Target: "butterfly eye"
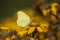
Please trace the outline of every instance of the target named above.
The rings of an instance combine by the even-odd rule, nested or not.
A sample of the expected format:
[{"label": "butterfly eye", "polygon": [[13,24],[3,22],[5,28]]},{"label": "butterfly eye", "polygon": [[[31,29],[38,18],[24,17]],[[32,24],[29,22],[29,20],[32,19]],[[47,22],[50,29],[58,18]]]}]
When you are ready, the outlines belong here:
[{"label": "butterfly eye", "polygon": [[27,14],[22,11],[18,11],[17,15],[18,17],[17,21],[17,25],[21,27],[25,27],[30,24],[30,18]]}]

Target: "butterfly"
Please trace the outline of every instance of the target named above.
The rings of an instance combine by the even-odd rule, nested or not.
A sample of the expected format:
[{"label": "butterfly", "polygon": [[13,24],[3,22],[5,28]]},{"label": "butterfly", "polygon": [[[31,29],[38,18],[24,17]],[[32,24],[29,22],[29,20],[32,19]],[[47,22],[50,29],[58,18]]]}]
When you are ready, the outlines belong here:
[{"label": "butterfly", "polygon": [[17,25],[21,27],[25,27],[30,24],[31,21],[29,16],[25,13],[22,11],[18,11],[17,14],[18,18],[17,21]]}]

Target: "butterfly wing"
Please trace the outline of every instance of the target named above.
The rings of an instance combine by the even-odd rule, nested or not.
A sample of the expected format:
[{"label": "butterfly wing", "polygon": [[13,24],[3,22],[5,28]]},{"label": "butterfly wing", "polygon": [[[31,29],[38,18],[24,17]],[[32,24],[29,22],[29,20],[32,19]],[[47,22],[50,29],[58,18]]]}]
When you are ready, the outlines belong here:
[{"label": "butterfly wing", "polygon": [[18,26],[25,27],[30,24],[30,18],[27,14],[22,11],[18,11],[17,16],[18,16],[17,23]]}]

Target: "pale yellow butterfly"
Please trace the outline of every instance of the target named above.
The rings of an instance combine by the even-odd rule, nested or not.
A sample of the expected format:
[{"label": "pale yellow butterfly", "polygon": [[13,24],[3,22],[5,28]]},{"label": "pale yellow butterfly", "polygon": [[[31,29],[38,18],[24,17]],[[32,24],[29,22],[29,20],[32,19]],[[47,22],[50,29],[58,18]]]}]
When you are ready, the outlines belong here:
[{"label": "pale yellow butterfly", "polygon": [[21,27],[25,27],[30,24],[30,18],[27,14],[22,11],[18,11],[17,14],[18,19],[17,20],[17,25]]}]

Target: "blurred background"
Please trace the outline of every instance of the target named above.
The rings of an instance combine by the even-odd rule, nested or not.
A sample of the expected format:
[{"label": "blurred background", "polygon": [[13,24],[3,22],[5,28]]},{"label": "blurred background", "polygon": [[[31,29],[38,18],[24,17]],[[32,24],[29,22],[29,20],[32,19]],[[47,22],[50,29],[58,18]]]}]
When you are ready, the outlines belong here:
[{"label": "blurred background", "polygon": [[14,13],[15,13],[19,10],[23,9],[24,8],[31,7],[32,5],[32,0],[0,0],[0,20],[1,20],[7,17],[12,17]]}]

